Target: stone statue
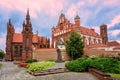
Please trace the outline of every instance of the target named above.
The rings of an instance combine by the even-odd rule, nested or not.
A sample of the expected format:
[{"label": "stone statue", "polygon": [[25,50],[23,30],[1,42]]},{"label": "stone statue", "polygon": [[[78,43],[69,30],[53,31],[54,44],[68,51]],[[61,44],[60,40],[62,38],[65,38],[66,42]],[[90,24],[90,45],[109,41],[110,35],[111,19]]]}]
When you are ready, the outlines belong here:
[{"label": "stone statue", "polygon": [[62,55],[60,50],[57,46],[56,50],[57,52],[57,62],[62,62]]}]

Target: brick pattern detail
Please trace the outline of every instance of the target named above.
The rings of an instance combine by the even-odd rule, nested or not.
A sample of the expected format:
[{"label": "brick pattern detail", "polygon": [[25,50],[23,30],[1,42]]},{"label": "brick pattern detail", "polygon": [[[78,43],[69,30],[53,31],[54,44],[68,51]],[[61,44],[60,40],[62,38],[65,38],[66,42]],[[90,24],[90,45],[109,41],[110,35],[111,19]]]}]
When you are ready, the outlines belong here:
[{"label": "brick pattern detail", "polygon": [[102,42],[103,44],[107,44],[108,42],[108,36],[107,29],[107,25],[101,25],[100,28],[100,34],[102,38]]},{"label": "brick pattern detail", "polygon": [[[39,49],[34,51],[33,52],[33,58],[38,60],[38,61],[51,60],[55,60],[56,62],[57,58],[57,54],[56,49]],[[70,60],[70,57],[67,55],[65,50],[61,50],[62,55],[62,59],[63,61]]]}]

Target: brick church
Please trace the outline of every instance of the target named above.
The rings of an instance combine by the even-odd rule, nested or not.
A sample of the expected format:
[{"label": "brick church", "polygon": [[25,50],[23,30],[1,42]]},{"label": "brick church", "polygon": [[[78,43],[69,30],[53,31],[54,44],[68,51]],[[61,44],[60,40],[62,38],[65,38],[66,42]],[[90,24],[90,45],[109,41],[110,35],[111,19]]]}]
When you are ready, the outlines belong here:
[{"label": "brick church", "polygon": [[32,31],[32,24],[30,20],[29,10],[27,10],[26,20],[27,21],[23,22],[23,29],[21,33],[15,33],[15,30],[13,25],[12,24],[10,18],[9,21],[7,24],[7,29],[6,44],[6,59],[7,61],[16,60],[22,60],[24,61],[29,58],[30,59],[32,58],[32,54],[34,49],[46,48],[50,48],[50,39],[42,36],[38,36],[38,31],[35,35]]},{"label": "brick church", "polygon": [[64,42],[65,45],[66,40],[70,37],[70,33],[73,31],[77,32],[81,37],[83,41],[85,47],[92,44],[99,44],[104,43],[102,44],[107,44],[108,40],[107,29],[107,25],[101,25],[100,28],[100,36],[99,34],[95,32],[95,30],[91,28],[91,29],[85,27],[80,24],[80,18],[77,14],[76,17],[74,19],[74,23],[72,23],[67,19],[63,13],[61,13],[61,14],[58,21],[57,26],[52,28],[52,48],[56,48],[56,44],[58,44],[58,41],[61,40]]},{"label": "brick church", "polygon": [[29,13],[29,10],[27,10],[26,20],[27,21],[23,22],[23,29],[21,33],[15,33],[15,29],[10,20],[9,20],[7,24],[7,28],[6,45],[6,59],[7,61],[16,60],[20,60],[25,61],[27,59],[31,59],[33,55],[33,50],[36,51],[34,50],[38,51],[42,49],[40,48],[56,48],[59,41],[62,41],[62,44],[66,45],[66,40],[70,37],[70,33],[73,31],[77,32],[81,37],[83,41],[85,47],[89,45],[96,44],[107,44],[108,40],[107,29],[107,25],[101,25],[100,28],[100,34],[96,33],[94,29],[91,28],[91,29],[85,27],[80,24],[80,17],[77,15],[74,19],[74,23],[72,23],[67,19],[63,13],[61,13],[61,14],[58,21],[57,26],[52,28],[52,43],[50,46],[50,39],[42,36],[38,36],[38,31],[35,35],[32,31],[32,26]]}]

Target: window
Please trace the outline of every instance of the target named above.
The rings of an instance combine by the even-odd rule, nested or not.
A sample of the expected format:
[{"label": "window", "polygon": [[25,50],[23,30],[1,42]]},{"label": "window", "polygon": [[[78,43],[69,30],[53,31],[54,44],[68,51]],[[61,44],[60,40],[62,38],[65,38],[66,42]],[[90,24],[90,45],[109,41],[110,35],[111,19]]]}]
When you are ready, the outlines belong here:
[{"label": "window", "polygon": [[29,39],[27,37],[26,39],[26,49],[28,50],[29,43]]},{"label": "window", "polygon": [[20,46],[20,56],[22,56],[22,46]]},{"label": "window", "polygon": [[17,54],[18,54],[18,46],[15,46],[14,49],[14,53]]},{"label": "window", "polygon": [[60,26],[60,30],[63,30],[63,23],[61,23]]},{"label": "window", "polygon": [[40,48],[42,48],[42,45],[40,43]]},{"label": "window", "polygon": [[46,48],[46,45],[44,45],[44,48]]}]

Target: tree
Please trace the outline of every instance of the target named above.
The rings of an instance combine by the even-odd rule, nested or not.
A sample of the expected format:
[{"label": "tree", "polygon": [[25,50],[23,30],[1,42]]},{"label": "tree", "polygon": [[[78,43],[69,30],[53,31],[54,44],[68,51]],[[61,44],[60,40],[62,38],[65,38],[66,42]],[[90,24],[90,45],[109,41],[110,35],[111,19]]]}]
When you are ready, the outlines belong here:
[{"label": "tree", "polygon": [[83,51],[84,46],[83,42],[80,36],[80,35],[75,32],[71,32],[70,38],[66,41],[66,51],[69,56],[74,60],[81,57],[83,55],[84,51],[84,49]]},{"label": "tree", "polygon": [[4,55],[4,51],[0,50],[0,58],[2,59],[3,58],[5,54]]}]

